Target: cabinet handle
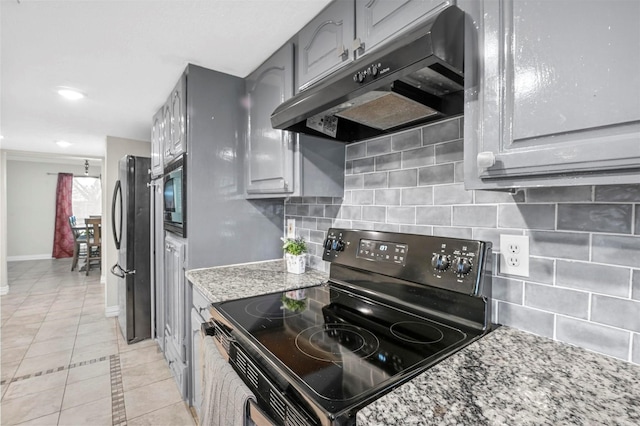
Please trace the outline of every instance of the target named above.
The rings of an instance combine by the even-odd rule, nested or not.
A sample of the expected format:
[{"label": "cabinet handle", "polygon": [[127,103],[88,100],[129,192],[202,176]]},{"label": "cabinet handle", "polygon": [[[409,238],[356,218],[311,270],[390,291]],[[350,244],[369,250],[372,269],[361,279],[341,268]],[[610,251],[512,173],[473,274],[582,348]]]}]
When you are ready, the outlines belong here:
[{"label": "cabinet handle", "polygon": [[477,165],[479,169],[485,169],[494,166],[496,162],[496,158],[494,153],[489,151],[485,151],[487,152],[482,152],[477,155]]},{"label": "cabinet handle", "polygon": [[348,50],[343,44],[341,47],[337,48],[337,55],[340,59],[344,61],[344,60],[348,59]]},{"label": "cabinet handle", "polygon": [[363,43],[359,37],[355,39],[354,40],[352,46],[354,53],[358,53],[360,54],[364,53],[365,46],[364,41]]}]

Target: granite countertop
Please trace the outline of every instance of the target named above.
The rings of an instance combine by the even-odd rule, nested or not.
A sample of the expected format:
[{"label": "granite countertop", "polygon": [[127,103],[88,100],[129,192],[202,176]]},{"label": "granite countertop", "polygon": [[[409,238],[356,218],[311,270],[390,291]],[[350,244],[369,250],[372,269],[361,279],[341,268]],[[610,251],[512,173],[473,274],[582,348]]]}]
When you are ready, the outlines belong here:
[{"label": "granite countertop", "polygon": [[269,261],[219,267],[190,270],[186,272],[186,277],[206,297],[212,302],[218,302],[246,297],[312,286],[326,282],[329,278],[327,273],[311,269],[300,275],[287,272],[284,260]]},{"label": "granite countertop", "polygon": [[[555,425],[559,424],[598,425],[603,424],[640,425],[640,366],[629,363],[508,327],[501,327],[359,411],[356,420],[358,425]],[[187,277],[210,301],[215,302],[317,285],[328,280],[328,274],[312,269],[300,275],[287,273],[283,260],[271,261],[187,271]]]},{"label": "granite countertop", "polygon": [[501,327],[361,410],[357,414],[357,425],[556,425],[560,424],[591,425],[640,425],[640,366],[629,363],[507,327]]}]

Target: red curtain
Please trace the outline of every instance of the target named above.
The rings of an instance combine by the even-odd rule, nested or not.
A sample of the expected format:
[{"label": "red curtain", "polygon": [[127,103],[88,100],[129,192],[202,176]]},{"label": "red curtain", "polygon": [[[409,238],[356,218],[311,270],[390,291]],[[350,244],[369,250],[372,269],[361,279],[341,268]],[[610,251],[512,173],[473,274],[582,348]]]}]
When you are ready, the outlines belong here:
[{"label": "red curtain", "polygon": [[58,173],[58,177],[56,193],[56,207],[55,228],[53,250],[52,258],[65,258],[73,256],[74,242],[72,231],[69,224],[69,217],[72,216],[72,200],[73,174],[67,173]]}]

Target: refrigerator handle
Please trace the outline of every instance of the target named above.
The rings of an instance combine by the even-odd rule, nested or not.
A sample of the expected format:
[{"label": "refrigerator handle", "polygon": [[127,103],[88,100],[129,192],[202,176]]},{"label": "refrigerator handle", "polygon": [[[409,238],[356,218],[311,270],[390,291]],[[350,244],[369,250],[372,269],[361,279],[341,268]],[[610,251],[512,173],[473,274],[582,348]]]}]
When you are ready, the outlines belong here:
[{"label": "refrigerator handle", "polygon": [[122,269],[119,264],[115,264],[111,269],[111,273],[116,276],[120,278],[125,278],[126,275],[136,274],[136,270],[126,270]]},{"label": "refrigerator handle", "polygon": [[[121,181],[117,179],[115,186],[112,201],[111,217],[112,221],[112,230],[116,247],[116,249],[120,250],[120,244],[122,233],[122,198]],[[116,231],[116,204],[118,196],[120,197],[120,209],[118,218],[120,226],[119,228],[119,232]]]},{"label": "refrigerator handle", "polygon": [[110,270],[112,274],[120,278],[124,278],[125,277],[125,273],[123,269],[118,265],[120,264],[115,264]]}]

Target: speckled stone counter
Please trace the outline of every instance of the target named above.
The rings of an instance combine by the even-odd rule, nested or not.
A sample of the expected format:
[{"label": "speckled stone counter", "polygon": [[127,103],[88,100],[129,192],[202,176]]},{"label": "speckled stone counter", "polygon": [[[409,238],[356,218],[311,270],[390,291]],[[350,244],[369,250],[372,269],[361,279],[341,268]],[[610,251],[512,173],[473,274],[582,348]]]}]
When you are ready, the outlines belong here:
[{"label": "speckled stone counter", "polygon": [[640,366],[631,364],[507,327],[501,327],[421,375],[359,411],[356,425],[630,425],[640,425]]},{"label": "speckled stone counter", "polygon": [[[357,425],[610,425],[640,425],[640,366],[628,363],[507,327],[501,327],[361,410],[357,413]],[[187,271],[187,277],[210,301],[215,302],[311,286],[325,282],[329,274],[311,269],[302,275],[288,274],[282,260],[272,261]]]},{"label": "speckled stone counter", "polygon": [[308,268],[304,274],[299,275],[286,272],[286,267],[283,260],[270,261],[228,266],[190,270],[185,273],[187,278],[206,297],[212,302],[218,302],[274,292],[289,290],[316,285],[327,281],[329,274]]}]

